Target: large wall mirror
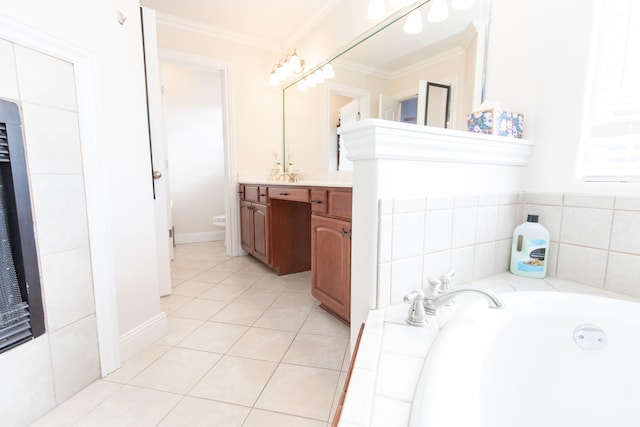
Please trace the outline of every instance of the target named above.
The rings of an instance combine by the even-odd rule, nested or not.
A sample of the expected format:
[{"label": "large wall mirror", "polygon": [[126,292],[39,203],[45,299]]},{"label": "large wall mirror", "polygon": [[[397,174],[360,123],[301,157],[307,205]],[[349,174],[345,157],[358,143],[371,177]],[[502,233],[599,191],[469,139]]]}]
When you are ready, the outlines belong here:
[{"label": "large wall mirror", "polygon": [[[283,142],[283,153],[293,161],[295,169],[303,173],[315,173],[339,170],[348,170],[351,166],[339,149],[339,126],[351,120],[375,118],[466,130],[467,115],[479,106],[483,97],[490,0],[476,0],[471,8],[454,11],[450,6],[448,19],[439,23],[431,23],[426,19],[432,2],[422,0],[416,8],[422,16],[423,28],[419,34],[409,34],[402,30],[410,9],[399,12],[364,35],[330,59],[335,72],[335,78],[304,92],[298,91],[294,83],[283,90],[284,117]],[[427,99],[427,82],[449,88],[446,100],[441,91],[431,90],[431,100]]]}]

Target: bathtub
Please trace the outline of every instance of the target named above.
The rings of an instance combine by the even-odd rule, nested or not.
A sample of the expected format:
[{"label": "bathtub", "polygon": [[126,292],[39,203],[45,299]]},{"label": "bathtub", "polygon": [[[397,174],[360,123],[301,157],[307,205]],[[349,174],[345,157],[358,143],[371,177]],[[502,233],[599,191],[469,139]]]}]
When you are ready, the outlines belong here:
[{"label": "bathtub", "polygon": [[640,304],[602,297],[554,292],[518,292],[501,295],[505,305],[504,309],[488,309],[485,301],[478,300],[462,310],[445,325],[435,340],[425,360],[416,390],[411,411],[410,426],[445,427],[640,427]]}]

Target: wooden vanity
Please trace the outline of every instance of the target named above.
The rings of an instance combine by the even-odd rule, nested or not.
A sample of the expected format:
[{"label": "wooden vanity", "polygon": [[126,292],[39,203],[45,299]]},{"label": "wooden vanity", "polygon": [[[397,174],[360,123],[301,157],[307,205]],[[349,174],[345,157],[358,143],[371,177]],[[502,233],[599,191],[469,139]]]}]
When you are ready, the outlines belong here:
[{"label": "wooden vanity", "polygon": [[335,187],[292,185],[280,185],[272,184],[239,184],[241,231],[241,244],[246,251],[269,267],[278,275],[282,275],[311,270],[312,278],[312,295],[320,301],[323,308],[333,313],[349,324],[350,317],[351,245],[352,188],[347,187]]}]

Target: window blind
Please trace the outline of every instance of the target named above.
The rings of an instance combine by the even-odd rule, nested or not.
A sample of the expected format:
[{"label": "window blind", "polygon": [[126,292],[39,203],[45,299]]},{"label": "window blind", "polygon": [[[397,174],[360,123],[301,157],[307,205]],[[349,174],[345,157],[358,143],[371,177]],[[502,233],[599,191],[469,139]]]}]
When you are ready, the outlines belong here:
[{"label": "window blind", "polygon": [[584,178],[589,181],[640,181],[640,3],[636,0],[603,0],[601,4],[597,34],[595,59],[593,63],[593,76],[592,91],[585,132],[585,155],[583,169]]}]

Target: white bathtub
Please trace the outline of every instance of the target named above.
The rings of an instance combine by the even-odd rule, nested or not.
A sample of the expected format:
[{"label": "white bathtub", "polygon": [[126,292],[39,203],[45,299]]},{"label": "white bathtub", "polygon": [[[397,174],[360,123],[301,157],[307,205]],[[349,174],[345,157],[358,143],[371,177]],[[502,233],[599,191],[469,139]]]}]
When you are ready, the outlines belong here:
[{"label": "white bathtub", "polygon": [[519,292],[501,295],[506,307],[502,309],[488,309],[484,300],[471,304],[448,322],[436,339],[425,361],[412,406],[410,426],[449,427],[640,427],[640,304],[594,296],[551,292]]}]

